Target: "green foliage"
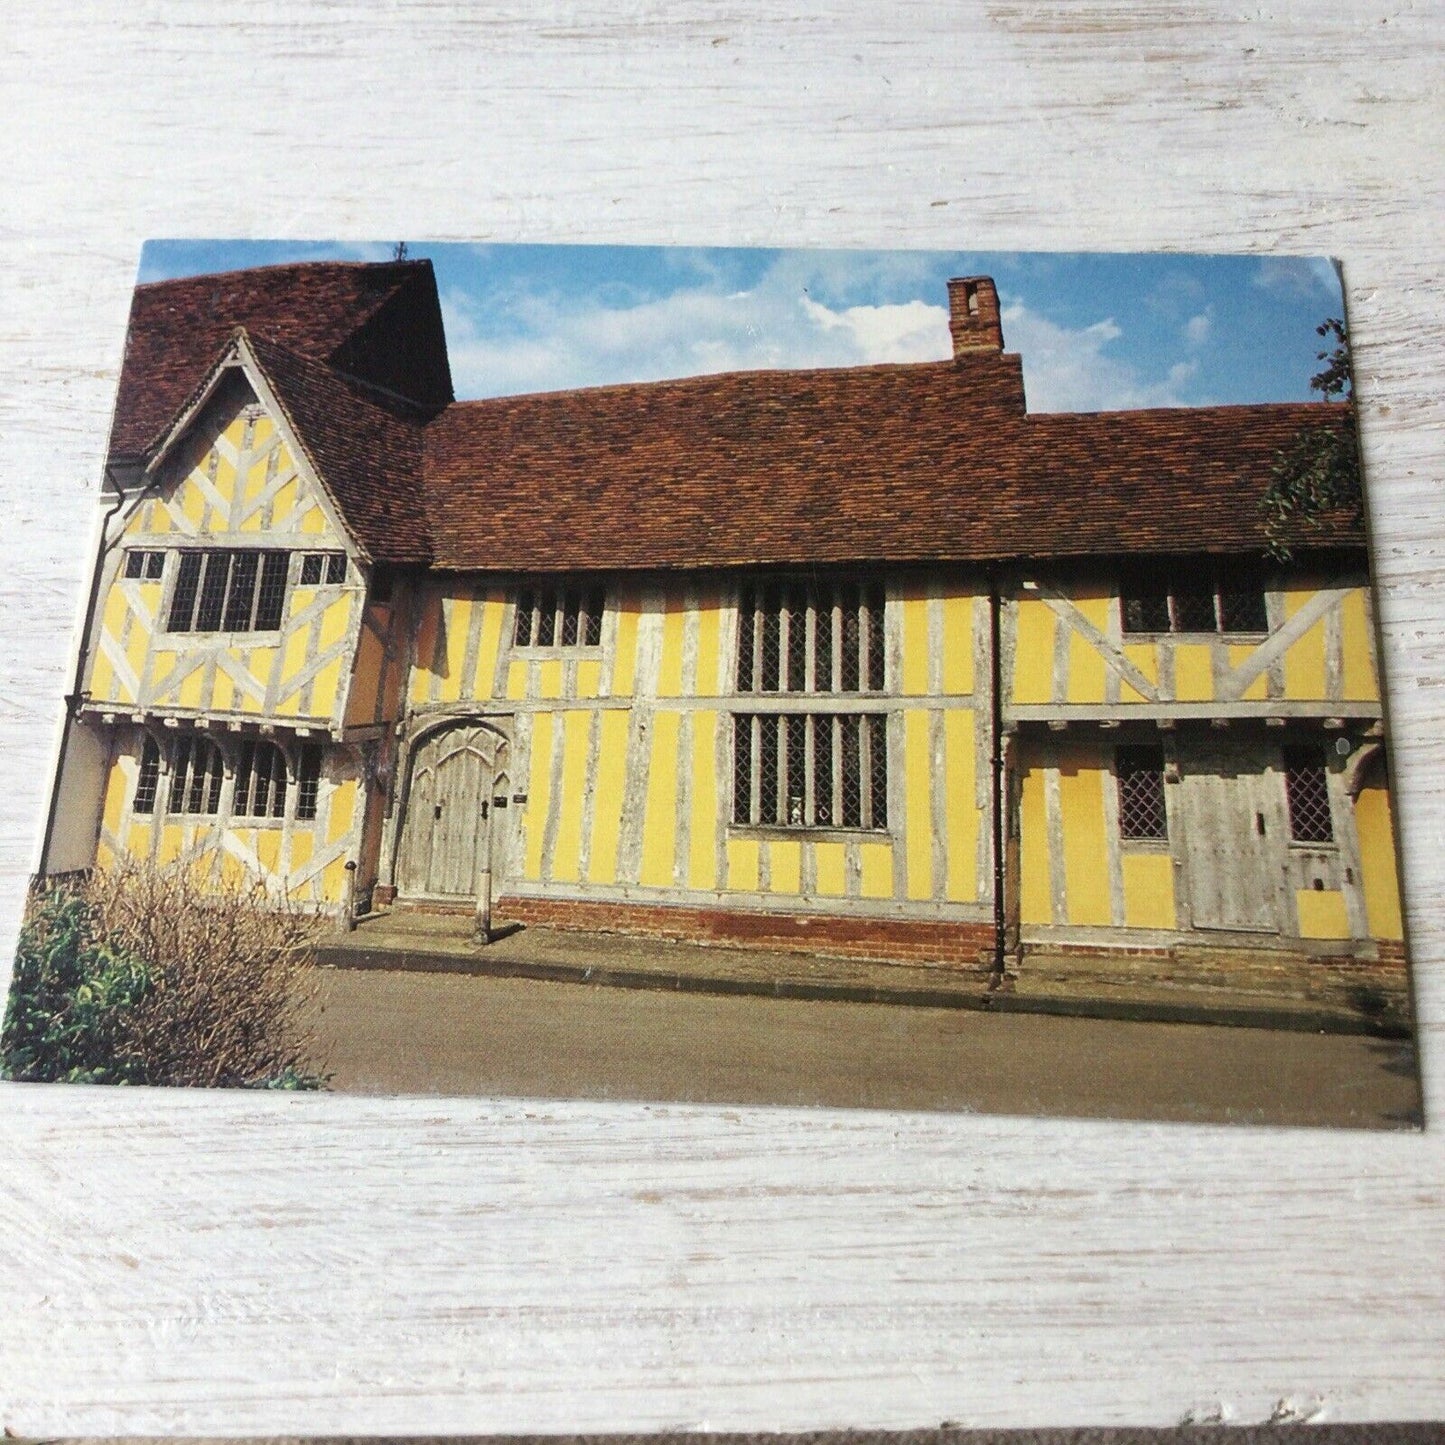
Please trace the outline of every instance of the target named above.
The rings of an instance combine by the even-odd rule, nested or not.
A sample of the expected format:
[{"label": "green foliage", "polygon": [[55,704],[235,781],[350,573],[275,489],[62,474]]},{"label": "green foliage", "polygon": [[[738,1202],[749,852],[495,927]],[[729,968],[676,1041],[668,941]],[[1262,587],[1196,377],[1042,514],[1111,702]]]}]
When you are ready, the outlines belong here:
[{"label": "green foliage", "polygon": [[[1261,501],[1269,554],[1285,561],[1291,556],[1286,538],[1302,524],[1320,531],[1329,517],[1348,518],[1357,523],[1363,518],[1363,491],[1354,413],[1352,406],[1339,425],[1305,426],[1279,454],[1271,470],[1271,482]],[[1327,401],[1351,402],[1352,385],[1348,336],[1342,320],[1330,317],[1316,329],[1318,336],[1333,339],[1334,345],[1316,354],[1326,366],[1311,379],[1311,387]]]},{"label": "green foliage", "polygon": [[315,1091],[325,1088],[328,1076],[318,1073],[300,1070],[295,1065],[287,1065],[281,1072],[264,1082],[261,1086],[267,1090],[288,1091]]},{"label": "green foliage", "polygon": [[8,1007],[0,1037],[0,1077],[24,1081],[114,1083],[145,1082],[144,1062],[125,1047],[125,1015],[139,1003],[151,984],[142,962],[96,938],[94,906],[82,894],[63,888],[47,890],[21,931]]}]

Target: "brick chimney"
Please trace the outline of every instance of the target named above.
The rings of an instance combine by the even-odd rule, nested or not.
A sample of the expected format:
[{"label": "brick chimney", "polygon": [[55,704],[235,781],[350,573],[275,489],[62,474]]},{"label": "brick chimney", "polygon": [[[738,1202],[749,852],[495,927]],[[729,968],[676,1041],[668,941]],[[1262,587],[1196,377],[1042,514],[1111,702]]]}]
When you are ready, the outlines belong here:
[{"label": "brick chimney", "polygon": [[953,278],[947,282],[950,314],[949,324],[955,359],[970,353],[1003,351],[1003,339],[997,292],[993,278],[982,276]]}]

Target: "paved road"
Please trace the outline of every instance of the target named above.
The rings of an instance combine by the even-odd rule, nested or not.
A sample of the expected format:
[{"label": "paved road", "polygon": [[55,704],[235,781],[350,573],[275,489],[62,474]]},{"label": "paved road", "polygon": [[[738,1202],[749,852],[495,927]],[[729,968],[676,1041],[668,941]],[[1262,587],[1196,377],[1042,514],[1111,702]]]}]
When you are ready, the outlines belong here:
[{"label": "paved road", "polygon": [[1419,1095],[1411,1045],[1356,1036],[1331,1036],[1240,1028],[1070,1019],[877,1005],[706,996],[521,980],[366,970],[323,969],[320,1034],[334,1088],[345,1091],[604,1098],[746,1104],[782,1104],[1398,1128],[1419,1122]]}]

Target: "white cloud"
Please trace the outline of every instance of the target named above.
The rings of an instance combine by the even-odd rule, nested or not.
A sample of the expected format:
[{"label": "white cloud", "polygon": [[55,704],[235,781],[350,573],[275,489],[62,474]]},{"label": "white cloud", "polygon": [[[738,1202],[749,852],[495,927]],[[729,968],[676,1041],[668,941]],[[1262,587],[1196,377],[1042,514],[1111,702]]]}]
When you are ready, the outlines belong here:
[{"label": "white cloud", "polygon": [[1065,328],[1029,310],[1019,302],[1005,307],[1002,316],[1007,347],[1023,354],[1029,411],[1093,411],[1187,405],[1183,390],[1197,368],[1196,362],[1178,363],[1161,379],[1146,377],[1139,369],[1109,354],[1107,348],[1123,334],[1111,317],[1078,329]]},{"label": "white cloud", "polygon": [[856,346],[860,362],[907,362],[944,359],[951,353],[947,308],[916,300],[899,304],[876,306],[858,306],[835,311],[805,296],[800,300],[804,313],[821,332],[840,334]]},{"label": "white cloud", "polygon": [[442,299],[453,373],[459,396],[481,396],[748,369],[787,369],[943,359],[950,355],[946,307],[915,301],[894,305],[831,308],[812,299],[798,278],[777,267],[752,289],[725,294],[703,287],[680,289],[663,298],[632,303],[592,297],[580,304],[555,296],[531,294],[506,298],[505,315],[481,314],[467,296],[450,293]]},{"label": "white cloud", "polygon": [[1189,345],[1196,347],[1203,346],[1209,339],[1212,332],[1213,320],[1211,312],[1207,310],[1191,317],[1184,326],[1184,336]]},{"label": "white cloud", "polygon": [[1266,257],[1261,260],[1253,278],[1253,285],[1266,290],[1284,293],[1304,298],[1319,296],[1333,302],[1338,300],[1340,293],[1339,280],[1332,261],[1325,257]]},{"label": "white cloud", "polygon": [[[477,397],[755,369],[787,369],[943,360],[951,355],[946,305],[916,299],[895,304],[832,306],[815,299],[810,290],[839,295],[852,257],[827,257],[829,287],[796,256],[783,256],[752,289],[723,292],[714,278],[685,277],[679,289],[661,298],[639,300],[613,291],[580,299],[538,290],[484,299],[451,292],[442,298],[457,395]],[[1031,411],[1097,410],[1186,404],[1183,393],[1193,379],[1198,363],[1186,362],[1152,375],[1110,353],[1122,330],[1111,317],[1071,330],[1015,303],[1004,310],[1005,343],[1023,356]]]}]

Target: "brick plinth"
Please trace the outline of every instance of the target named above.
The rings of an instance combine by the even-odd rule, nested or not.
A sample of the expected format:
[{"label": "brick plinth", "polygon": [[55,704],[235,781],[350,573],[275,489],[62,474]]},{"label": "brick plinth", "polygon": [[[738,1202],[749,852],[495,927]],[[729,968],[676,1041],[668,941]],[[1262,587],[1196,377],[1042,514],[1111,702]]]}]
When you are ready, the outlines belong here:
[{"label": "brick plinth", "polygon": [[497,901],[494,912],[496,919],[566,929],[658,937],[682,942],[707,943],[878,960],[974,967],[992,957],[993,929],[986,923],[944,923],[803,914],[766,914],[726,910],[639,904],[504,897]]}]

